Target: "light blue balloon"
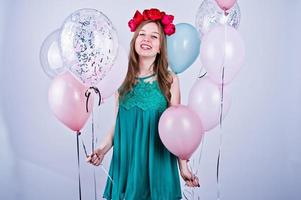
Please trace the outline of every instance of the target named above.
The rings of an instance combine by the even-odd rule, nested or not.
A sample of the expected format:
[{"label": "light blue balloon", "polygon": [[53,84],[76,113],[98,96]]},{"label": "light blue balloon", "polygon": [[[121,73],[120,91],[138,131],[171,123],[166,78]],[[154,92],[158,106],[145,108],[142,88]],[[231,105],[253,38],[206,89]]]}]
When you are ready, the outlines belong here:
[{"label": "light blue balloon", "polygon": [[167,45],[168,61],[170,66],[173,71],[174,72],[178,74],[184,71],[189,67],[191,66],[198,56],[200,51],[200,43],[201,43],[200,39],[199,34],[195,27],[189,24],[185,23],[181,23],[176,25],[176,32],[172,35],[167,37]]}]

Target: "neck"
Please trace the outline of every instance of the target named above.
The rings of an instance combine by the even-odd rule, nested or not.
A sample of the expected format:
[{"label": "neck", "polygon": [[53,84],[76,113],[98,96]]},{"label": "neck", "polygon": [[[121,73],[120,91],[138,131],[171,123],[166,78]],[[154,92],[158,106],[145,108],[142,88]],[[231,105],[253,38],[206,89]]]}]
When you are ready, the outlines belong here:
[{"label": "neck", "polygon": [[153,73],[153,64],[155,60],[156,57],[139,57],[139,73],[140,75],[144,75],[148,74]]}]

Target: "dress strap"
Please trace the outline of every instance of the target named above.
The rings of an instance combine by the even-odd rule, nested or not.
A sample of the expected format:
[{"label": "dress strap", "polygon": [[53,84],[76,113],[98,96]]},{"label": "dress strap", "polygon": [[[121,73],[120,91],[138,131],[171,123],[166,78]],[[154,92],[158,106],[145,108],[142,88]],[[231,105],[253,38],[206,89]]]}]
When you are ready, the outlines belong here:
[{"label": "dress strap", "polygon": [[157,74],[155,73],[152,74],[144,77],[135,77],[136,79],[143,80],[151,77]]}]

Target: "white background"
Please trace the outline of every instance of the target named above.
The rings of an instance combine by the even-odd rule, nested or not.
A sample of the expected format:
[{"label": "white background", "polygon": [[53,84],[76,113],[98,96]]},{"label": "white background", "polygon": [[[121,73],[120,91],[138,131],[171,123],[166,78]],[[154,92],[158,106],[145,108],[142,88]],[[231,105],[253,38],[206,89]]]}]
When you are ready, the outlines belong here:
[{"label": "white background", "polygon": [[[235,80],[231,83],[232,105],[221,129],[217,128],[207,134],[204,141],[201,163],[197,163],[198,150],[191,162],[193,169],[198,171],[201,187],[194,190],[194,199],[211,200],[216,199],[216,162],[219,143],[219,134],[223,134],[221,169],[221,192],[223,200],[296,200],[301,198],[300,186],[301,182],[301,147],[301,119],[301,104],[300,34],[301,2],[297,0],[268,0],[264,1],[254,0],[239,0],[242,18],[239,30],[245,42],[246,50],[246,58],[242,69]],[[44,73],[39,62],[39,50],[44,39],[54,30],[60,27],[67,16],[74,11],[81,8],[95,8],[106,14],[114,24],[118,32],[120,43],[128,50],[129,42],[132,34],[126,24],[134,14],[135,10],[155,7],[175,15],[175,23],[184,22],[194,24],[196,13],[201,1],[192,0],[180,1],[164,0],[141,1],[75,0],[0,0],[0,148],[0,199],[7,200],[20,199],[24,200],[57,199],[78,199],[76,151],[76,135],[65,127],[54,117],[49,108],[47,98],[48,89],[51,81]],[[113,122],[113,98],[96,110],[95,117],[97,139],[101,140]],[[188,70],[179,75],[181,85],[182,103],[186,105],[189,91],[199,73],[200,63],[199,58]],[[93,199],[93,167],[85,164],[83,151],[81,154],[81,167],[83,199]],[[100,200],[107,178],[99,166],[96,170],[98,196]],[[91,122],[89,122],[83,134],[84,141],[90,150]],[[104,165],[108,169],[111,156],[111,151],[104,160]]]}]

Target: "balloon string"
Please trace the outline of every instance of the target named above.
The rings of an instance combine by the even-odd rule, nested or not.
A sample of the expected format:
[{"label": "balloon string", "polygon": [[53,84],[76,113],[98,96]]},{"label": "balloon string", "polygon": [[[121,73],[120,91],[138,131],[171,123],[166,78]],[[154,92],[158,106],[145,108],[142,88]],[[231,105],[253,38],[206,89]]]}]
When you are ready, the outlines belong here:
[{"label": "balloon string", "polygon": [[[86,99],[86,112],[89,112],[88,106],[89,104],[89,99],[91,94],[90,90],[93,90],[97,95],[98,93],[99,98],[98,102],[98,106],[100,106],[102,98],[101,99],[101,95],[99,89],[96,87],[91,86],[91,87],[88,88],[85,93]],[[92,151],[94,154],[95,146],[95,141],[94,124],[94,113],[92,108],[92,135],[91,139],[92,147]],[[94,192],[95,200],[97,199],[96,183],[95,170],[94,168],[94,174],[93,172],[94,180]],[[87,158],[88,156],[87,151],[85,146],[82,140],[82,144],[86,155]]]},{"label": "balloon string", "polygon": [[220,118],[219,123],[220,121],[220,128],[222,128],[223,111],[223,106],[224,90],[224,80],[225,72],[224,74],[225,70],[225,60],[226,48],[227,32],[227,25],[224,25],[225,29],[224,34],[224,53],[222,65],[222,71],[221,78],[222,82],[221,87],[221,103]]},{"label": "balloon string", "polygon": [[[102,168],[102,169],[111,181],[114,185],[114,182],[112,178],[109,174],[105,167],[104,167],[102,163],[100,164]],[[86,157],[88,157],[88,155],[85,144],[84,143],[82,139],[82,144]]]},{"label": "balloon string", "polygon": [[216,174],[217,180],[217,200],[220,200],[221,196],[221,191],[220,176],[219,177],[220,173],[220,166],[222,154],[222,139],[223,135],[220,131],[220,138],[219,149],[217,161],[217,170],[216,168],[217,172]]},{"label": "balloon string", "polygon": [[92,146],[92,152],[94,153],[95,148],[94,143],[94,135],[95,137],[94,130],[94,113],[92,109],[92,125],[91,123],[92,127],[92,136],[91,140]]},{"label": "balloon string", "polygon": [[80,167],[79,152],[79,135],[82,133],[78,131],[77,132],[76,136],[77,140],[77,157],[78,173],[78,178],[79,194],[79,199],[81,200],[81,184],[80,171]]},{"label": "balloon string", "polygon": [[103,165],[101,162],[100,166],[101,164],[102,169],[108,177],[112,183],[113,185],[114,183],[114,182],[112,178],[109,174],[109,173]]},{"label": "balloon string", "polygon": [[100,92],[98,88],[96,87],[91,86],[91,87],[88,88],[85,93],[86,99],[86,112],[90,111],[88,109],[88,104],[91,93],[90,90],[94,90],[95,93],[98,94],[99,97],[98,106],[100,106],[102,98]]},{"label": "balloon string", "polygon": [[[94,127],[94,113],[92,108],[92,136],[91,141],[92,139],[91,143],[92,141],[92,150],[93,154],[95,150],[95,142],[94,144],[95,139],[93,138],[95,138]],[[94,194],[95,200],[97,200],[96,182],[95,169],[94,167],[93,172],[93,176],[94,182],[93,180],[94,184]]]},{"label": "balloon string", "polygon": [[198,78],[203,78],[207,73],[206,71],[205,73],[199,76]]},{"label": "balloon string", "polygon": [[203,77],[208,73],[206,72],[201,75],[201,73],[204,68],[201,64],[201,67],[199,73],[199,77],[197,78],[201,78]]},{"label": "balloon string", "polygon": [[200,166],[200,162],[202,157],[203,148],[204,144],[205,140],[204,142],[205,138],[205,133],[201,142],[201,146],[200,153],[198,161],[198,162]]},{"label": "balloon string", "polygon": [[[219,176],[219,172],[220,168],[219,170],[220,164],[221,150],[221,144],[220,146],[217,160],[217,175],[216,173],[217,177],[217,188],[218,186],[217,193],[217,200],[220,200],[220,195],[221,197],[220,190]],[[221,139],[220,140],[221,142]]]},{"label": "balloon string", "polygon": [[96,180],[95,167],[93,171],[94,187],[94,196],[95,200],[97,200],[97,191],[96,188],[97,190],[96,184],[97,186]]},{"label": "balloon string", "polygon": [[222,73],[222,80],[221,95],[221,102],[220,106],[221,106],[220,114],[220,118],[219,120],[220,124],[220,128],[222,128],[223,113],[223,105],[224,91],[224,66],[223,64]]},{"label": "balloon string", "polygon": [[[199,156],[197,162],[198,160],[198,164],[196,165],[200,166],[200,162],[202,157],[203,151],[204,142],[205,138],[205,134],[201,141],[200,148]],[[191,192],[188,190],[186,188],[183,192],[183,194],[184,198],[188,200],[187,195],[185,192],[186,192],[190,195],[193,200],[194,198],[194,188],[191,188]],[[193,175],[197,175],[198,173],[198,167],[196,170],[194,174],[193,168],[194,170],[195,168],[195,159],[194,157],[192,161],[193,165],[192,168],[188,163],[189,171],[190,169]],[[199,199],[200,197],[198,196],[197,198]]]},{"label": "balloon string", "polygon": [[[225,61],[226,48],[227,32],[227,25],[224,25],[225,29],[224,34],[224,53],[222,65],[222,73],[221,77],[222,81],[221,100],[221,104],[220,121],[219,119],[220,124],[220,128],[222,128],[223,110],[224,86],[224,79]],[[222,153],[222,132],[220,132],[220,138],[219,151],[217,161],[217,174],[216,172],[217,180],[217,199],[220,200],[221,196],[220,186],[220,165]]]}]

